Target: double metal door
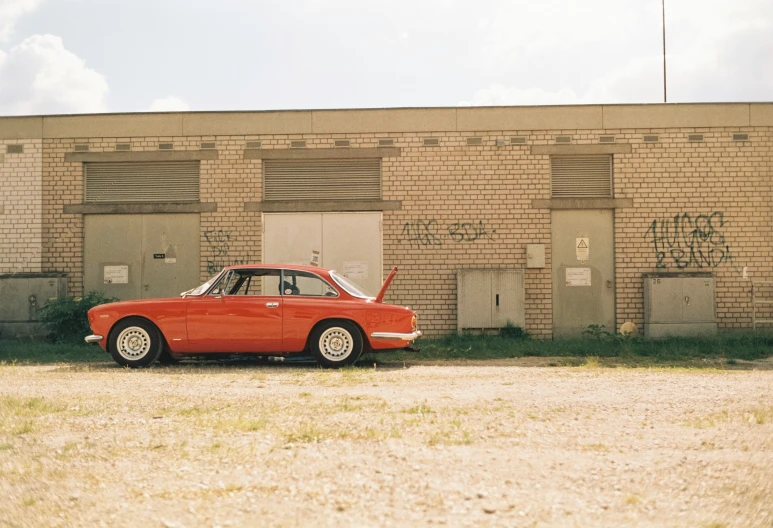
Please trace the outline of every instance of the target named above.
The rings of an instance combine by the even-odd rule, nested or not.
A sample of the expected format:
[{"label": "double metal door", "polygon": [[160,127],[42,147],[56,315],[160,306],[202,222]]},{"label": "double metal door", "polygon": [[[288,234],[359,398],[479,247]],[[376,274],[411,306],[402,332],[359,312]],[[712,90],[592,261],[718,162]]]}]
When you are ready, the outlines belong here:
[{"label": "double metal door", "polygon": [[183,291],[195,287],[200,281],[200,235],[198,214],[158,214],[138,215],[85,215],[84,220],[85,235],[84,248],[84,291],[98,290],[109,296],[124,300],[145,298],[176,297]]}]

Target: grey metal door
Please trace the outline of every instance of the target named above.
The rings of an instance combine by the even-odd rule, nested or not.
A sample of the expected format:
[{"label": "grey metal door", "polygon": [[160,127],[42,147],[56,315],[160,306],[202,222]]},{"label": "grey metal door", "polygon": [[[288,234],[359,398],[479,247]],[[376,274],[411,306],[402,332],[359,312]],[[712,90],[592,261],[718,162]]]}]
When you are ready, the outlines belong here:
[{"label": "grey metal door", "polygon": [[492,278],[491,308],[492,318],[492,324],[494,328],[504,328],[509,324],[520,327],[525,329],[525,312],[524,277],[522,270],[503,270],[494,272]]},{"label": "grey metal door", "polygon": [[155,215],[86,215],[84,223],[85,228],[84,255],[84,286],[86,291],[99,290],[107,296],[116,297],[123,300],[144,298],[173,297],[185,290],[195,287],[199,282],[200,261],[199,256],[200,245],[199,214],[159,214]]},{"label": "grey metal door", "polygon": [[613,228],[613,210],[553,210],[552,215],[552,263],[553,285],[553,337],[578,337],[591,325],[603,325],[606,331],[615,332],[615,294]]},{"label": "grey metal door", "polygon": [[142,272],[142,215],[84,215],[84,291],[100,291],[109,297],[115,297],[124,300],[141,298]]},{"label": "grey metal door", "polygon": [[375,296],[382,284],[382,264],[381,213],[362,212],[350,213],[329,212],[331,213],[292,213],[264,214],[263,219],[264,232],[263,243],[263,263],[287,263],[309,265],[315,258],[317,265],[325,268],[334,269],[348,277]]},{"label": "grey metal door", "polygon": [[491,328],[492,324],[491,304],[492,274],[491,270],[474,270],[464,269],[457,272],[457,325],[459,333],[464,329],[480,329]]},{"label": "grey metal door", "polygon": [[183,291],[190,289],[199,284],[200,260],[200,219],[198,214],[158,214],[154,215],[143,215],[142,224],[143,257],[142,278],[142,298],[176,297]]}]

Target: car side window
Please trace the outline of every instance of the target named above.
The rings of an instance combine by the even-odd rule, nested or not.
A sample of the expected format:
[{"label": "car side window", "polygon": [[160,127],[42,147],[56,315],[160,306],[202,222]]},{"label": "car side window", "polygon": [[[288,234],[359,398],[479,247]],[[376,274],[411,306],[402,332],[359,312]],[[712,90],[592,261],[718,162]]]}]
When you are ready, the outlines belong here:
[{"label": "car side window", "polygon": [[283,295],[290,295],[320,297],[338,297],[338,292],[334,288],[320,277],[310,272],[290,270],[285,270],[283,275],[282,292]]},{"label": "car side window", "polygon": [[210,289],[209,296],[215,296],[222,295],[226,289],[229,282],[233,274],[233,271],[229,271],[224,274],[211,290]]},{"label": "car side window", "polygon": [[274,296],[279,295],[280,270],[268,269],[250,269],[246,270],[235,270],[231,279],[226,287],[225,294],[229,296]]}]

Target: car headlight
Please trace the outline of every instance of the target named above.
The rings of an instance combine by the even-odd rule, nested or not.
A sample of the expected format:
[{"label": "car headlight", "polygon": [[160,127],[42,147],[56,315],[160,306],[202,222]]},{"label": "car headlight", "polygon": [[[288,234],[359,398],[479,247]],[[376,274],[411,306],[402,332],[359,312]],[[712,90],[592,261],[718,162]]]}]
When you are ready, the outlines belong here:
[{"label": "car headlight", "polygon": [[414,315],[411,320],[411,327],[412,331],[415,331],[417,327],[417,317]]}]

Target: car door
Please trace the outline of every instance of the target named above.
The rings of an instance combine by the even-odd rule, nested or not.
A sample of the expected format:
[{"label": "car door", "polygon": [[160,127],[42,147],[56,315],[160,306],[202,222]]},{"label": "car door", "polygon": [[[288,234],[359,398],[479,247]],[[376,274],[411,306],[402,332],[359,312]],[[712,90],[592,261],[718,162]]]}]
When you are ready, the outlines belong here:
[{"label": "car door", "polygon": [[282,327],[283,303],[279,288],[281,273],[278,269],[250,269],[232,270],[226,274],[208,295],[190,299],[187,310],[187,327],[190,346],[194,351],[205,352],[280,352],[282,348]]},{"label": "car door", "polygon": [[315,273],[304,271],[286,269],[283,273],[283,314],[284,318],[283,329],[283,352],[299,352],[305,349],[310,331],[317,322],[321,319],[345,315],[341,308],[343,304],[336,289]]}]

